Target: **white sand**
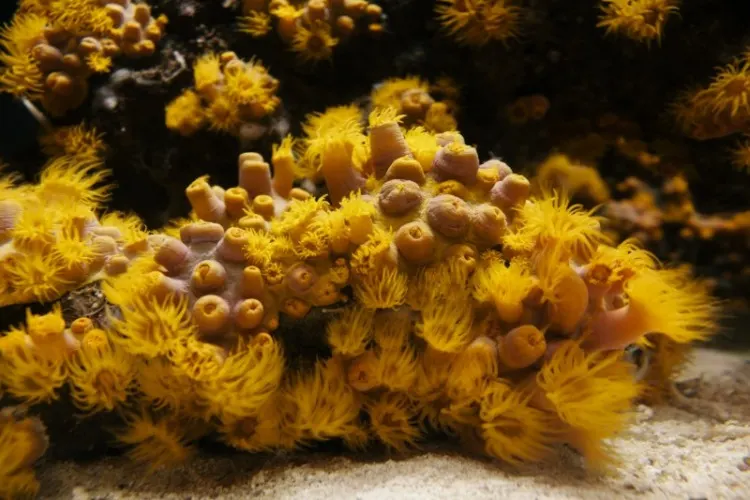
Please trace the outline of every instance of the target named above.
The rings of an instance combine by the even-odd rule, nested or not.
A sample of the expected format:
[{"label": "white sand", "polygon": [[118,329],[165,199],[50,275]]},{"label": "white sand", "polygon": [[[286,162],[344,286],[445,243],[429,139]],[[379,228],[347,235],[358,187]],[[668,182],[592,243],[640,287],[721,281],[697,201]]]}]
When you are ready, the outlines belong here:
[{"label": "white sand", "polygon": [[42,498],[106,499],[186,499],[213,498],[295,499],[423,499],[427,498],[512,499],[608,499],[613,498],[750,499],[750,472],[742,463],[750,453],[750,363],[747,357],[699,349],[693,366],[683,378],[703,377],[695,386],[696,396],[676,405],[638,409],[638,422],[628,433],[613,442],[624,463],[617,473],[601,477],[585,471],[574,453],[566,452],[554,463],[513,470],[495,462],[448,451],[433,451],[402,458],[345,456],[322,452],[273,458],[244,455],[198,458],[186,467],[148,477],[138,468],[119,458],[84,464],[66,462],[44,464],[39,471]]}]

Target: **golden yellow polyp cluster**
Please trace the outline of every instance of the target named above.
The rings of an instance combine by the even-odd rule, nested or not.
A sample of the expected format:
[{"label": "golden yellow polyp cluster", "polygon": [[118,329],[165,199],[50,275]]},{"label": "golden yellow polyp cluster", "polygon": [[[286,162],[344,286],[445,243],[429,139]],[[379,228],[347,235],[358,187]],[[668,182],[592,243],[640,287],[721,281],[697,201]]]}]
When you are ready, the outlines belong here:
[{"label": "golden yellow polyp cluster", "polygon": [[38,419],[22,416],[20,412],[16,413],[13,408],[0,409],[0,497],[9,498],[32,497],[37,493],[39,486],[31,467],[35,461],[43,455],[47,447],[47,441],[44,427]]},{"label": "golden yellow polyp cluster", "polygon": [[602,12],[597,26],[605,28],[607,33],[616,33],[637,41],[649,43],[655,40],[659,42],[664,31],[664,27],[670,16],[678,12],[679,0],[602,0],[600,7]]},{"label": "golden yellow polyp cluster", "polygon": [[[113,212],[99,218],[97,213],[112,188],[103,182],[109,176],[98,156],[103,146],[95,132],[81,127],[67,127],[54,132],[42,140],[47,150],[59,153],[47,162],[37,184],[16,186],[11,177],[0,181],[0,285],[0,305],[55,300],[68,291],[106,275],[122,272],[136,255],[148,249],[147,234],[137,218]],[[59,150],[59,141],[62,136],[77,149],[70,154]]]},{"label": "golden yellow polyp cluster", "polygon": [[[750,59],[745,55],[723,67],[717,69],[718,73],[709,85],[685,92],[673,106],[673,112],[678,124],[684,133],[692,138],[702,140],[722,137],[740,132],[747,133],[750,129]],[[740,166],[745,162],[740,159]]]},{"label": "golden yellow polyp cluster", "polygon": [[106,73],[110,71],[115,57],[121,54],[127,57],[152,56],[167,24],[166,16],[152,17],[149,5],[128,0],[107,1],[91,0],[58,0],[51,2],[28,0],[23,2],[12,22],[0,32],[0,91],[41,101],[45,109],[53,115],[60,115],[80,105],[88,95],[88,77],[93,73]]},{"label": "golden yellow polyp cluster", "polygon": [[[29,404],[54,398],[63,384],[70,384],[74,403],[86,413],[124,407],[124,426],[115,433],[134,459],[156,469],[190,458],[195,440],[212,433],[235,448],[250,451],[288,449],[337,437],[356,450],[376,441],[396,450],[413,449],[428,430],[442,430],[510,464],[546,459],[563,442],[572,445],[596,466],[608,458],[603,441],[626,427],[632,402],[644,389],[623,349],[631,345],[682,346],[713,333],[716,309],[712,300],[682,272],[660,269],[652,256],[629,242],[612,248],[601,231],[599,220],[561,195],[542,189],[532,197],[530,182],[499,160],[479,161],[478,153],[458,132],[430,133],[419,127],[403,130],[396,108],[375,108],[364,126],[355,107],[339,107],[308,117],[303,147],[295,153],[291,138],[274,148],[271,167],[257,152],[239,155],[239,186],[223,189],[200,177],[185,190],[193,210],[191,220],[146,240],[148,247],[119,272],[102,276],[102,288],[110,307],[107,320],[80,318],[67,325],[58,307],[44,315],[29,314],[25,328],[13,328],[0,339],[0,383],[11,395]],[[305,331],[312,310],[328,319],[322,337],[331,351],[303,369],[284,354],[290,332]],[[680,357],[663,355],[645,379],[662,385]],[[328,194],[318,198],[294,185],[295,172],[326,183]]]},{"label": "golden yellow polyp cluster", "polygon": [[500,42],[506,45],[512,40],[518,38],[521,34],[521,26],[523,22],[524,10],[517,0],[439,0],[435,9],[439,20],[444,30],[459,42],[471,46],[480,46],[492,42]]},{"label": "golden yellow polyp cluster", "polygon": [[[459,93],[455,85],[445,79],[434,86],[417,77],[388,79],[376,85],[371,94],[371,104],[374,109],[388,107],[394,107],[399,114],[403,114],[405,125],[420,125],[433,132],[445,132],[455,130],[457,126],[455,115]],[[442,100],[437,100],[431,93],[444,96]]]},{"label": "golden yellow polyp cluster", "polygon": [[195,60],[193,69],[195,88],[186,90],[166,107],[166,126],[182,135],[189,136],[208,125],[210,129],[233,134],[239,134],[243,127],[252,127],[263,122],[277,110],[281,100],[276,96],[278,81],[270,75],[264,66],[258,61],[242,61],[232,52],[225,52],[219,55],[210,52]]},{"label": "golden yellow polyp cluster", "polygon": [[370,3],[365,0],[243,0],[240,22],[240,30],[254,37],[261,37],[270,33],[274,28],[283,41],[288,44],[301,60],[315,62],[331,58],[335,46],[361,31],[376,35],[385,30],[382,23],[384,18],[382,8],[375,3]]},{"label": "golden yellow polyp cluster", "polygon": [[535,192],[540,192],[541,188],[560,188],[564,187],[571,196],[579,197],[595,204],[601,204],[609,201],[610,197],[609,187],[594,167],[575,162],[565,155],[556,153],[549,156],[538,166],[533,182]]}]

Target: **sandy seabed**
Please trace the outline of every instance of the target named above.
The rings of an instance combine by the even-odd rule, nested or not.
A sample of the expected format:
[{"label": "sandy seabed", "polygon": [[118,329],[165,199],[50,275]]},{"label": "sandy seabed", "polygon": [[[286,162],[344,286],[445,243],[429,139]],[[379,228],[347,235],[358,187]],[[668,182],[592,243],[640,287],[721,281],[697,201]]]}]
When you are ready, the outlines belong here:
[{"label": "sandy seabed", "polygon": [[51,462],[42,465],[38,474],[41,481],[40,498],[101,499],[165,499],[194,500],[206,498],[301,499],[461,499],[608,499],[613,498],[750,499],[750,356],[701,349],[696,351],[694,361],[682,378],[682,396],[668,405],[637,408],[635,425],[612,443],[624,464],[613,474],[599,475],[583,470],[579,456],[567,450],[551,463],[513,469],[483,458],[471,457],[452,450],[433,449],[405,457],[367,456],[322,452],[269,457],[244,454],[198,457],[185,467],[149,476],[123,458],[110,458],[91,463]]}]

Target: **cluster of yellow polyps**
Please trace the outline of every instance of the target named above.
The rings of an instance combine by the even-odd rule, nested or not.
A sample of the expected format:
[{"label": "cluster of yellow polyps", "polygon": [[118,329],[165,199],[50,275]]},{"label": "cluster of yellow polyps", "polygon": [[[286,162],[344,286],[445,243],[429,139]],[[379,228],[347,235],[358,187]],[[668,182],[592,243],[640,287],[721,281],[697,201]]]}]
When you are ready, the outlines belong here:
[{"label": "cluster of yellow polyps", "polygon": [[[66,381],[72,386],[74,402],[89,413],[129,404],[118,440],[131,447],[131,457],[157,468],[187,459],[193,441],[214,431],[229,445],[249,451],[293,448],[317,440],[339,438],[356,449],[378,441],[400,452],[415,446],[429,428],[445,431],[509,463],[543,460],[560,444],[569,443],[595,464],[608,457],[602,441],[626,427],[632,402],[641,392],[634,365],[623,354],[628,345],[682,347],[713,332],[716,310],[710,298],[682,272],[659,269],[654,257],[629,243],[609,247],[596,218],[558,194],[543,191],[532,198],[528,180],[497,159],[479,163],[477,151],[457,132],[434,134],[419,129],[420,141],[410,140],[394,108],[375,109],[366,128],[342,107],[309,118],[315,123],[297,156],[288,140],[274,150],[271,166],[257,153],[243,153],[239,160],[239,186],[223,190],[200,177],[185,190],[193,209],[191,218],[147,239],[149,246],[120,273],[103,277],[103,290],[112,307],[108,319],[100,324],[84,317],[67,326],[58,309],[44,316],[29,315],[25,329],[14,329],[1,339],[2,383],[14,397],[32,403],[54,397]],[[313,307],[330,316],[324,334],[332,355],[306,368],[288,365],[278,328],[292,320],[301,332]],[[328,196],[316,197],[293,185],[298,161],[306,161],[328,188]],[[665,355],[645,376],[649,383],[663,383],[681,357]],[[24,384],[32,374],[46,374],[44,385]]]},{"label": "cluster of yellow polyps", "polygon": [[379,5],[362,0],[308,0],[304,1],[276,0],[243,0],[240,22],[240,30],[254,37],[262,37],[270,33],[275,26],[276,31],[283,41],[288,44],[301,60],[315,62],[331,58],[335,46],[359,32],[379,34],[383,31],[383,11]]},{"label": "cluster of yellow polyps", "polygon": [[162,37],[168,19],[164,16],[152,17],[149,4],[120,0],[105,1],[93,0],[62,0],[54,2],[45,2],[37,0],[23,0],[12,22],[0,32],[0,66],[0,91],[41,101],[45,109],[52,114],[60,115],[82,104],[88,93],[88,78],[93,73],[106,73],[111,70],[113,58],[121,54],[127,57],[144,57],[155,53],[156,45]]},{"label": "cluster of yellow polyps", "polygon": [[[276,95],[278,81],[270,75],[264,66],[258,61],[243,62],[232,52],[225,52],[219,55],[211,53],[204,54],[195,61],[193,69],[196,90],[187,90],[166,106],[166,127],[188,137],[207,125],[212,129],[238,135],[243,127],[260,128],[263,120],[275,112],[281,101]],[[257,135],[259,131],[253,131],[253,135]]]}]

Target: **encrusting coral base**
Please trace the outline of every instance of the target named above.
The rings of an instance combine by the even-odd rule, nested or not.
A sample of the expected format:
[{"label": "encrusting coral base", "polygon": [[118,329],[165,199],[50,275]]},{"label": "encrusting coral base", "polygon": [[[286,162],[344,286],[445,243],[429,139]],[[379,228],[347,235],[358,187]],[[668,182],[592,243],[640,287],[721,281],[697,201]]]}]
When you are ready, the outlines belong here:
[{"label": "encrusting coral base", "polygon": [[[212,435],[232,447],[252,452],[296,448],[321,440],[339,439],[355,450],[377,441],[398,452],[416,447],[428,431],[440,431],[509,464],[543,461],[562,444],[572,445],[593,467],[606,466],[612,457],[604,441],[628,426],[636,398],[660,398],[687,345],[714,332],[718,309],[705,290],[680,271],[662,269],[651,255],[629,242],[610,247],[597,218],[558,193],[544,190],[533,198],[529,181],[495,158],[480,163],[476,150],[457,132],[432,133],[417,125],[405,130],[394,107],[374,108],[367,127],[340,108],[309,118],[317,124],[295,150],[291,137],[275,148],[270,164],[258,153],[242,153],[238,163],[238,186],[224,189],[200,177],[185,190],[194,211],[161,232],[147,232],[134,216],[102,212],[105,174],[97,160],[68,154],[54,159],[38,185],[15,185],[11,179],[1,181],[0,230],[4,304],[54,301],[69,291],[99,281],[107,301],[106,316],[66,318],[58,305],[45,314],[28,313],[26,325],[13,328],[0,339],[0,386],[9,402],[30,406],[55,399],[65,384],[82,414],[117,410],[123,423],[113,433],[132,458],[154,470],[187,460],[197,440]],[[30,467],[44,446],[12,446],[15,426],[33,429],[29,443],[44,442],[37,418],[17,412],[2,422],[0,447],[13,455],[0,472],[6,494],[36,489]],[[325,315],[325,345],[307,365],[285,355],[295,350],[295,338],[279,334],[282,323],[320,317]],[[327,195],[317,196],[300,188],[295,180],[303,176],[326,183]],[[634,347],[652,353],[649,365],[636,362]],[[54,194],[53,203],[39,204],[42,193]]]}]

